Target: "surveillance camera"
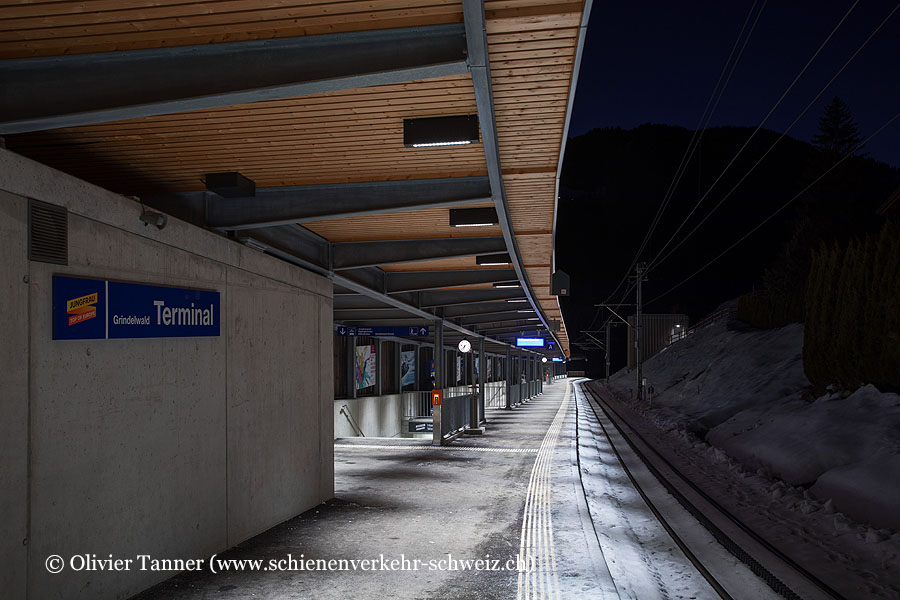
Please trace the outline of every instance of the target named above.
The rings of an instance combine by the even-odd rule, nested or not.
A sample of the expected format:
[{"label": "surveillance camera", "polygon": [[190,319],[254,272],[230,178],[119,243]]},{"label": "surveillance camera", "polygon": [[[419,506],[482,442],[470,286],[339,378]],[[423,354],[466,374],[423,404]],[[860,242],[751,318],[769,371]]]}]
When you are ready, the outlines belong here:
[{"label": "surveillance camera", "polygon": [[155,225],[160,231],[167,225],[167,215],[157,212],[148,210],[144,210],[140,216],[140,220],[146,225]]}]

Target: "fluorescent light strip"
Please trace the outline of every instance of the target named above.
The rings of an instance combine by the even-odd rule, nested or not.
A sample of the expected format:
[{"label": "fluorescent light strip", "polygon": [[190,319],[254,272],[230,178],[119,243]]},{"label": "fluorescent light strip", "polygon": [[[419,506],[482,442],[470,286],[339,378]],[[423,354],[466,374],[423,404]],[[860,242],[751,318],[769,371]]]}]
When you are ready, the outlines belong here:
[{"label": "fluorescent light strip", "polygon": [[512,303],[526,303],[529,301],[526,299],[508,299],[507,302]]},{"label": "fluorescent light strip", "polygon": [[[462,224],[452,225],[455,227],[480,227],[496,225],[493,223],[474,223],[472,224]],[[510,264],[508,263],[483,263],[482,266],[485,264]]]},{"label": "fluorescent light strip", "polygon": [[413,144],[410,146],[416,148],[423,147],[450,146],[461,145],[467,145],[473,143],[467,139],[463,141],[435,142],[431,143],[419,143]]}]

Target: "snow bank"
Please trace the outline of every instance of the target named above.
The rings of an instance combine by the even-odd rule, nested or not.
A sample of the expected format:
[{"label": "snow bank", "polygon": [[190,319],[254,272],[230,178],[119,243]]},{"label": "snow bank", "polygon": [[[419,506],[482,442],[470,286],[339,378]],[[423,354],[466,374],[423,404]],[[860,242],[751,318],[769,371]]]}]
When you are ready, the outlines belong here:
[{"label": "snow bank", "polygon": [[[654,390],[654,408],[645,414],[663,428],[692,431],[751,470],[762,470],[792,486],[810,486],[813,495],[823,501],[831,500],[835,508],[859,521],[900,531],[900,406],[900,395],[880,392],[873,386],[866,385],[844,399],[839,394],[828,394],[811,403],[801,399],[801,391],[809,384],[802,371],[802,326],[794,324],[780,329],[738,331],[720,321],[677,343],[645,362],[644,375]],[[618,372],[609,383],[626,398],[634,395],[634,373]]]}]

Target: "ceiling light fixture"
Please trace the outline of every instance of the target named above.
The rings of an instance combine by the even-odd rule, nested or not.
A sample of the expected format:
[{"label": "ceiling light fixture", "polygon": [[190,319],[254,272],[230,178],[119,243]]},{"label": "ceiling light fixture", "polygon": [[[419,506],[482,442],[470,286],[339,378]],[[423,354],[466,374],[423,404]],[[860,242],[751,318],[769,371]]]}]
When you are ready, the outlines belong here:
[{"label": "ceiling light fixture", "polygon": [[499,221],[496,211],[494,207],[488,207],[484,208],[470,208],[450,209],[449,214],[451,227],[476,227],[498,225]]},{"label": "ceiling light fixture", "polygon": [[496,253],[492,254],[480,255],[476,256],[476,264],[480,266],[498,266],[511,264],[511,259],[509,253]]},{"label": "ceiling light fixture", "polygon": [[452,116],[410,119],[404,119],[403,123],[404,135],[404,146],[413,148],[475,144],[479,142],[479,127],[477,115],[464,115],[460,116]]},{"label": "ceiling light fixture", "polygon": [[499,289],[503,289],[520,288],[521,286],[518,281],[505,281],[503,282],[497,282],[493,283],[493,287]]}]

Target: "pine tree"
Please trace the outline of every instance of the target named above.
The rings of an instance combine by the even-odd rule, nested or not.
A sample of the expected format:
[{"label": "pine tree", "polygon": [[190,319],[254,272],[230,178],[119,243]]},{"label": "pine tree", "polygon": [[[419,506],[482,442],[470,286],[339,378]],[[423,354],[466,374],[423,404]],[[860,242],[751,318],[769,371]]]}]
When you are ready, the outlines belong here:
[{"label": "pine tree", "polygon": [[853,119],[849,106],[838,97],[834,97],[830,103],[825,107],[824,115],[820,118],[818,133],[813,136],[813,144],[820,150],[836,160],[848,153],[852,153],[861,156],[859,152],[863,139],[858,126]]}]

